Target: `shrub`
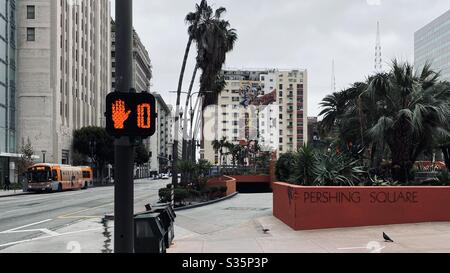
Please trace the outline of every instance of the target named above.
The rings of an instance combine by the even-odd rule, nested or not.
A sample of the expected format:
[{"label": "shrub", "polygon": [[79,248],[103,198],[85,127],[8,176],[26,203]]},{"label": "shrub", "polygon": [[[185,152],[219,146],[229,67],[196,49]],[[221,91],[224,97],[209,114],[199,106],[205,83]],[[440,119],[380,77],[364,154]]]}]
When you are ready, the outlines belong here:
[{"label": "shrub", "polygon": [[187,198],[188,198],[189,194],[188,190],[181,188],[176,188],[174,191],[174,200],[175,202],[181,204],[179,203],[184,203]]},{"label": "shrub", "polygon": [[162,203],[166,203],[171,202],[171,189],[167,188],[163,188],[159,190],[159,194],[160,202]]},{"label": "shrub", "polygon": [[220,191],[220,188],[216,186],[212,186],[214,187],[210,187],[210,193],[212,194],[216,193]]},{"label": "shrub", "polygon": [[193,189],[191,189],[187,192],[189,193],[189,197],[192,198],[197,198],[201,197],[202,193],[201,195],[201,192]]},{"label": "shrub", "polygon": [[223,186],[219,188],[220,195],[221,197],[225,197],[227,193],[228,188],[226,187],[228,186]]},{"label": "shrub", "polygon": [[439,179],[439,183],[444,186],[446,186],[450,185],[450,172],[448,171],[442,171],[442,173],[441,171],[437,177]]},{"label": "shrub", "polygon": [[293,174],[294,167],[295,163],[295,155],[292,153],[286,153],[288,154],[283,154],[277,162],[276,167],[276,175],[278,180],[281,181],[288,181],[291,177]]}]

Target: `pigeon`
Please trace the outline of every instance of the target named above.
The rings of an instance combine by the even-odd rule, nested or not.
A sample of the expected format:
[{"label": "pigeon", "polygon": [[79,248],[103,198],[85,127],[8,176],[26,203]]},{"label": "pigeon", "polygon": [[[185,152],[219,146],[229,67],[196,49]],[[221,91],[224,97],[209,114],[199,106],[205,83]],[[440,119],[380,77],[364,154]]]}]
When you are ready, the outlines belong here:
[{"label": "pigeon", "polygon": [[389,242],[394,243],[394,242],[387,234],[383,232],[383,237],[385,241],[385,242]]}]

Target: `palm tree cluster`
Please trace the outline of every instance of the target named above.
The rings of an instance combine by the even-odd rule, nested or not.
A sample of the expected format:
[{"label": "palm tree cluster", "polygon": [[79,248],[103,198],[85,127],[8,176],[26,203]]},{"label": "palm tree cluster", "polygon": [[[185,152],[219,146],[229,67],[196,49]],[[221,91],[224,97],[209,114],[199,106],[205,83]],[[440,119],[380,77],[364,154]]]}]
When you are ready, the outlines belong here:
[{"label": "palm tree cluster", "polygon": [[333,132],[339,140],[340,149],[356,149],[363,158],[368,159],[373,170],[379,169],[381,163],[384,157],[390,157],[389,167],[391,177],[394,181],[405,183],[414,179],[412,172],[414,164],[424,152],[437,147],[439,143],[449,142],[450,132],[449,128],[450,106],[450,83],[439,81],[439,73],[432,70],[430,64],[425,65],[421,70],[415,71],[413,65],[393,60],[390,72],[381,72],[371,76],[364,82],[355,83],[350,88],[327,96],[321,103],[323,110],[320,115],[324,117],[319,127],[326,133]]},{"label": "palm tree cluster", "polygon": [[[233,50],[237,37],[236,30],[230,27],[230,22],[221,18],[226,11],[226,8],[220,7],[215,10],[210,6],[206,0],[202,0],[199,4],[196,4],[195,11],[188,13],[185,19],[188,26],[188,31],[189,37],[184,56],[178,85],[177,94],[175,132],[178,132],[180,125],[179,118],[182,88],[185,71],[190,50],[193,42],[197,44],[197,50],[196,63],[188,93],[186,106],[191,96],[198,69],[202,71],[200,82],[200,94],[203,98],[202,103],[203,110],[208,105],[216,103],[219,94],[223,89],[225,85],[225,81],[221,78],[220,73],[222,67],[225,62],[227,53]],[[178,133],[175,136],[173,156],[174,166],[177,166],[178,154]],[[185,151],[183,160],[187,160],[191,153]],[[188,145],[187,142],[183,142],[184,146]],[[186,147],[182,150],[187,151]],[[193,144],[190,148],[194,148]]]},{"label": "palm tree cluster", "polygon": [[247,145],[236,144],[229,142],[225,137],[220,140],[216,140],[212,142],[212,146],[216,153],[219,153],[219,167],[222,167],[226,157],[231,157],[231,161],[233,166],[234,172],[236,172],[236,166],[244,167],[248,161],[248,165],[255,168],[255,172],[258,168],[263,169],[268,167],[267,164],[270,160],[270,153],[263,152],[261,147],[258,141],[251,141],[245,144]]}]

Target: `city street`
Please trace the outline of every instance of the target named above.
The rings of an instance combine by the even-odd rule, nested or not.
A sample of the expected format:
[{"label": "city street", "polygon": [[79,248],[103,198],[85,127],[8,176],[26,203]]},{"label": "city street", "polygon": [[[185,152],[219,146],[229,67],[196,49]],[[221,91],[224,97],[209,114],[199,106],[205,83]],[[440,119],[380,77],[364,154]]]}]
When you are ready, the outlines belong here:
[{"label": "city street", "polygon": [[[114,186],[92,188],[82,191],[71,191],[59,193],[45,194],[34,194],[11,197],[6,197],[0,198],[0,251],[12,246],[31,239],[43,236],[54,236],[59,234],[55,231],[59,229],[68,227],[85,220],[100,222],[104,215],[113,213],[114,209]],[[158,190],[168,184],[168,180],[136,180],[135,185],[135,210],[136,212],[145,210],[144,205],[150,203],[156,203],[158,200]],[[89,230],[78,230],[77,232],[84,232],[89,233]]]}]

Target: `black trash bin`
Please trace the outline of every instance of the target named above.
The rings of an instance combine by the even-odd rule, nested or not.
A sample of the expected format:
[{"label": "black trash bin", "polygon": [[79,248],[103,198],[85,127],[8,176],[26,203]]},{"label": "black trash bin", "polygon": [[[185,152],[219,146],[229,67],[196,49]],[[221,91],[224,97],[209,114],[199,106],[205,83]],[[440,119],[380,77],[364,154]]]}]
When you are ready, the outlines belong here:
[{"label": "black trash bin", "polygon": [[171,213],[173,219],[177,218],[176,217],[176,214],[174,209],[170,203],[159,203],[161,204],[157,204],[153,206],[152,207],[153,210],[162,208],[166,208],[166,207],[168,208],[170,213]]},{"label": "black trash bin", "polygon": [[174,238],[174,223],[175,219],[172,215],[171,211],[169,207],[157,207],[153,208],[152,213],[158,213],[160,214],[160,218],[163,225],[163,226],[167,232],[166,232],[164,240],[165,242],[166,248],[170,248]]},{"label": "black trash bin", "polygon": [[143,214],[135,215],[134,220],[135,233],[134,237],[135,253],[166,253],[166,246],[165,239],[167,231],[164,226],[161,220],[161,215],[158,213],[147,213]]}]

